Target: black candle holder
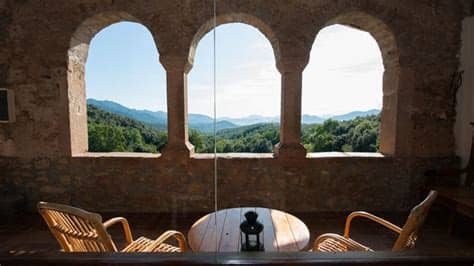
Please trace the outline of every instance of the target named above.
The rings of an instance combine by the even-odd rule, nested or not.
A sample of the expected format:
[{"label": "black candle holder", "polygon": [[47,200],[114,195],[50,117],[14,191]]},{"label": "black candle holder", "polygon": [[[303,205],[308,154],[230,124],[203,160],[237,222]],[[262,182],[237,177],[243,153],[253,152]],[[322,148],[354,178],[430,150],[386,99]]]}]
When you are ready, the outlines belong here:
[{"label": "black candle holder", "polygon": [[258,214],[254,211],[249,211],[245,213],[245,220],[241,223],[240,227],[241,231],[241,251],[264,251],[264,246],[262,242],[263,238],[263,232],[264,226],[257,220]]}]

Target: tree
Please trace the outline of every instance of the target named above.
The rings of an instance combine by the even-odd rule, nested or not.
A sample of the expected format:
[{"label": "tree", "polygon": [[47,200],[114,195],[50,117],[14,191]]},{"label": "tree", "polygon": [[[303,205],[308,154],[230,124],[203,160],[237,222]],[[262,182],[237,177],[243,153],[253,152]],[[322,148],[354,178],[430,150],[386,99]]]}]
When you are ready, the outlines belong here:
[{"label": "tree", "polygon": [[163,148],[167,142],[167,136],[166,132],[158,131],[138,121],[105,111],[88,104],[88,111],[89,151],[94,152],[108,152],[119,151],[142,152],[157,152]]},{"label": "tree", "polygon": [[374,152],[378,150],[376,146],[378,135],[378,131],[370,121],[366,120],[360,122],[354,129],[352,135],[352,146],[354,151]]},{"label": "tree", "polygon": [[143,139],[140,133],[137,129],[133,128],[132,129],[124,130],[123,129],[125,139],[126,141],[126,146],[128,151],[135,151],[136,149],[140,149],[141,146],[143,146]]},{"label": "tree", "polygon": [[314,136],[313,148],[315,152],[323,152],[334,151],[335,149],[335,136],[331,134],[333,133],[327,132],[323,132]]},{"label": "tree", "polygon": [[380,124],[380,115],[375,116],[359,117],[351,120],[343,121],[326,120],[323,124],[305,125],[304,124],[301,137],[302,143],[309,152],[338,151],[374,152],[378,150],[378,139]]},{"label": "tree", "polygon": [[203,151],[203,142],[202,137],[198,131],[193,129],[192,128],[189,132],[189,141],[194,145],[196,152],[201,152],[202,149]]},{"label": "tree", "polygon": [[121,129],[117,127],[106,125],[97,124],[93,124],[89,126],[89,151],[96,152],[111,152],[116,151],[121,152],[126,150],[125,146],[126,140]]},{"label": "tree", "polygon": [[[89,140],[89,150],[95,152],[123,151],[144,152],[158,152],[167,144],[167,133],[156,129],[150,126],[134,120],[104,111],[92,106],[88,106]],[[380,115],[375,116],[359,117],[345,121],[328,120],[321,124],[302,125],[301,141],[308,152],[318,152],[337,151],[374,152],[378,150],[379,145]],[[189,140],[194,145],[197,152],[206,153],[214,153],[214,140],[217,144],[216,148],[217,152],[243,152],[266,153],[272,152],[273,146],[279,142],[279,124],[256,124],[236,128],[219,130],[215,140],[213,135],[191,129],[189,133]]]}]

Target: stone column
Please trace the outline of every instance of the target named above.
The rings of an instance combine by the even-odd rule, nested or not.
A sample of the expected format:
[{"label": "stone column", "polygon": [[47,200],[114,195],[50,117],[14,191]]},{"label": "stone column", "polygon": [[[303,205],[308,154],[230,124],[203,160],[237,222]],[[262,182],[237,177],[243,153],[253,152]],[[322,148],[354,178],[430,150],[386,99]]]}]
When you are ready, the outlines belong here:
[{"label": "stone column", "polygon": [[300,141],[301,123],[301,106],[302,84],[302,73],[308,61],[308,57],[289,57],[287,58],[280,58],[277,67],[281,75],[281,106],[280,129],[280,141],[276,146],[274,151],[276,157],[285,158],[306,158],[306,150]]},{"label": "stone column", "polygon": [[463,23],[461,37],[462,41],[460,63],[460,69],[464,71],[462,83],[456,94],[457,98],[456,105],[456,120],[454,128],[454,132],[456,148],[455,153],[461,158],[461,166],[465,167],[469,164],[470,158],[473,158],[474,153],[474,149],[471,149],[474,135],[473,127],[470,126],[470,122],[474,121],[474,35],[472,34],[474,31],[474,16],[464,18]]},{"label": "stone column", "polygon": [[188,61],[188,56],[182,56],[160,55],[160,61],[166,70],[167,74],[167,104],[168,126],[168,142],[163,151],[163,157],[173,159],[184,159],[188,157],[194,152],[194,148],[188,139],[188,122],[187,99],[187,75],[191,67]]},{"label": "stone column", "polygon": [[398,97],[400,78],[400,70],[398,66],[393,67],[391,66],[386,68],[383,75],[383,104],[381,112],[381,120],[379,140],[380,142],[380,146],[379,148],[380,152],[386,155],[395,155],[396,151],[397,122],[398,102]]}]

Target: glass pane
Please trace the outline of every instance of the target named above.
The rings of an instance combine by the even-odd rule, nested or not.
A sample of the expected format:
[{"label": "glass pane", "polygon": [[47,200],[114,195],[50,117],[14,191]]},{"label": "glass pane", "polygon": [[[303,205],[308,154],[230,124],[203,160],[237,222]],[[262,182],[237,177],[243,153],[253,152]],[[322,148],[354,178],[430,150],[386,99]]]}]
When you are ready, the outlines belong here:
[{"label": "glass pane", "polygon": [[[474,23],[472,1],[247,1],[187,0],[165,1],[0,1],[0,254],[0,266],[5,258],[26,262],[30,258],[50,261],[49,256],[71,259],[73,264],[92,263],[91,254],[57,255],[63,252],[191,251],[172,258],[194,257],[221,262],[225,252],[238,252],[236,258],[277,258],[272,252],[293,252],[286,258],[322,257],[314,251],[331,252],[326,263],[336,262],[344,251],[398,251],[415,249],[396,258],[419,261],[417,254],[435,254],[434,259],[472,255],[473,182],[472,129]],[[134,260],[167,260],[171,257],[142,253],[125,256],[107,254],[104,259],[133,264]],[[372,253],[365,255],[344,254],[344,261],[354,256],[369,263],[380,262],[390,253]]]}]

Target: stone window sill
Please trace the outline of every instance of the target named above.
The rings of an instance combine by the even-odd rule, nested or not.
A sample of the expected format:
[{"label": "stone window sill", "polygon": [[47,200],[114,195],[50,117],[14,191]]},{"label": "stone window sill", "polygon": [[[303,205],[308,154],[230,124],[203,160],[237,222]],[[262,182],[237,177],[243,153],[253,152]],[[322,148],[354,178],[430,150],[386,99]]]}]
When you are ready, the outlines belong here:
[{"label": "stone window sill", "polygon": [[88,152],[84,153],[74,154],[73,157],[77,157],[96,158],[157,158],[161,157],[161,154],[147,153],[127,152]]},{"label": "stone window sill", "polygon": [[[82,158],[160,158],[162,154],[147,153],[125,152],[88,152],[84,153],[75,154],[71,157]],[[308,153],[306,156],[307,159],[327,158],[385,158],[390,157],[381,153],[359,152],[319,152],[317,153]],[[275,154],[271,153],[218,153],[217,155],[219,159],[273,159]],[[214,159],[214,154],[210,153],[196,153],[190,156],[193,159]]]},{"label": "stone window sill", "polygon": [[[390,157],[380,153],[364,152],[319,152],[317,153],[308,153],[306,156],[307,159],[324,158],[385,158]],[[274,153],[218,153],[217,155],[219,159],[270,159],[274,158]],[[196,153],[191,156],[191,158],[196,159],[213,159],[215,154],[209,153]]]},{"label": "stone window sill", "polygon": [[373,152],[319,152],[315,153],[309,153],[307,154],[307,158],[337,158],[341,157],[364,158],[384,158],[389,157],[381,153]]},{"label": "stone window sill", "polygon": [[[220,159],[244,159],[248,158],[255,159],[269,159],[274,158],[274,157],[273,153],[218,153],[217,156]],[[210,153],[196,153],[192,155],[191,154],[191,158],[196,159],[212,159],[214,158],[214,154]]]}]

